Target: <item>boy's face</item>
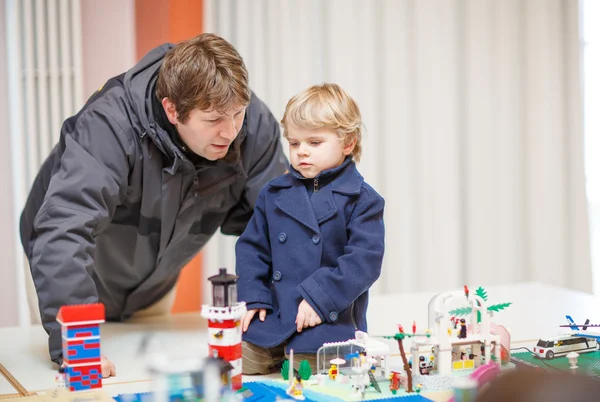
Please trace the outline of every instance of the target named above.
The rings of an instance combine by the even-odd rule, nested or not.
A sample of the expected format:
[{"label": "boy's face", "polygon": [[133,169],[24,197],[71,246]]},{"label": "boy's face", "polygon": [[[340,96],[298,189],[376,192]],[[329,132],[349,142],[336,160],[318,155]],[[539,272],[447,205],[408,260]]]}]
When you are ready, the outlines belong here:
[{"label": "boy's face", "polygon": [[316,130],[303,129],[290,125],[286,131],[287,137],[289,144],[289,152],[292,166],[306,178],[315,178],[321,171],[337,167],[342,164],[346,156],[350,154],[354,148],[355,141],[345,147],[335,131],[328,129],[314,129]]},{"label": "boy's face", "polygon": [[166,97],[163,101],[163,106],[170,122],[175,125],[181,138],[187,147],[194,153],[212,161],[220,159],[226,156],[230,146],[237,136],[241,128],[245,115],[246,106],[234,106],[224,113],[216,111],[205,111],[198,109],[192,110],[189,114],[188,122],[184,123],[179,120],[173,104]]}]

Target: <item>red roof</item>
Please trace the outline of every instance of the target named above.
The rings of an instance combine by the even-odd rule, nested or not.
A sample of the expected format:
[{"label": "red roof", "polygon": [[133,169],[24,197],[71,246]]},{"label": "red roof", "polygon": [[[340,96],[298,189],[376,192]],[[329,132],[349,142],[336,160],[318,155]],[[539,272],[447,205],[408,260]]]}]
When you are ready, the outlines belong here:
[{"label": "red roof", "polygon": [[103,303],[96,303],[94,304],[75,305],[63,306],[61,307],[57,315],[57,319],[63,323],[76,323],[92,321],[104,321],[105,317],[105,309]]}]

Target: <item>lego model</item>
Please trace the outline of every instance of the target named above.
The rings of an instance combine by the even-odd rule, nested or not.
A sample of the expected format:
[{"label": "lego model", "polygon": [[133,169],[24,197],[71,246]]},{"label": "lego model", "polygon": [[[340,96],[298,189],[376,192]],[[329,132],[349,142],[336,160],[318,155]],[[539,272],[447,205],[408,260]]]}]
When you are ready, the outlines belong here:
[{"label": "lego model", "polygon": [[152,376],[154,389],[153,402],[169,402],[189,400],[222,401],[237,400],[234,393],[231,389],[231,374],[232,366],[222,358],[215,356],[202,358],[198,356],[169,356],[158,348],[147,356],[146,363],[148,369]]},{"label": "lego model", "polygon": [[[471,346],[479,344],[483,345],[483,358],[486,362],[490,362],[492,349],[497,362],[501,362],[501,350],[503,346],[510,351],[510,345],[501,345],[501,335],[493,332],[491,328],[498,328],[491,321],[491,313],[507,307],[511,303],[504,303],[496,310],[488,309],[487,296],[481,287],[475,294],[471,294],[465,285],[464,295],[459,292],[448,292],[439,294],[433,297],[429,304],[429,325],[433,330],[434,337],[424,339],[414,339],[412,349],[413,359],[416,360],[419,354],[419,346],[424,345],[435,348],[436,356],[436,374],[449,377],[454,369],[467,368],[476,369],[474,359],[470,359],[472,352],[466,355],[467,359],[463,360],[460,350],[462,346]],[[460,315],[468,311],[471,315],[471,325],[461,325],[461,334],[453,335],[452,328],[447,327],[452,315]],[[450,310],[450,307],[465,299],[469,302],[469,307],[457,310]],[[413,365],[413,374],[419,374],[417,365]]]},{"label": "lego model", "polygon": [[565,334],[554,337],[539,339],[533,350],[533,354],[537,357],[543,359],[552,359],[561,356],[565,356],[572,351],[576,351],[579,353],[594,352],[598,350],[598,344],[596,340],[592,338],[588,338],[569,334]]},{"label": "lego model", "polygon": [[237,291],[236,282],[238,277],[232,274],[228,274],[226,268],[220,268],[219,274],[208,278],[212,285],[212,305],[202,305],[201,315],[208,320],[208,338],[209,356],[215,354],[232,365],[231,375],[232,390],[239,390],[242,386],[242,335],[240,322],[246,311],[245,302],[237,302]]},{"label": "lego model", "polygon": [[543,359],[552,359],[559,356],[566,356],[569,352],[576,351],[580,353],[594,352],[600,349],[600,345],[598,342],[600,339],[600,333],[589,332],[587,328],[596,328],[600,326],[596,324],[589,324],[589,318],[585,323],[581,325],[576,324],[570,315],[566,315],[568,324],[559,326],[571,328],[570,332],[549,338],[539,339],[536,345],[533,349],[533,356]]},{"label": "lego model", "polygon": [[105,312],[104,305],[100,303],[92,304],[63,306],[58,310],[57,320],[62,326],[63,358],[66,387],[72,391],[88,390],[102,387],[102,377],[100,343],[100,330],[99,325],[105,321]]},{"label": "lego model", "polygon": [[335,377],[342,375],[350,369],[351,362],[349,362],[340,357],[350,354],[364,352],[376,361],[375,365],[380,371],[379,378],[387,378],[389,371],[388,365],[390,350],[387,344],[376,339],[361,331],[355,331],[355,338],[347,341],[326,343],[317,351],[317,374],[329,374],[331,366],[327,367],[328,363],[336,366]]}]

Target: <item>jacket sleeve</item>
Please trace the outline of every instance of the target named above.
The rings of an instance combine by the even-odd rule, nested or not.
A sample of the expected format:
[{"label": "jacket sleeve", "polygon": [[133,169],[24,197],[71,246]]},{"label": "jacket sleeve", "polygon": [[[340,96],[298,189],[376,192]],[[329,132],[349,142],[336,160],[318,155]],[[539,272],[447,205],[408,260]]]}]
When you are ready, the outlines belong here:
[{"label": "jacket sleeve", "polygon": [[31,271],[38,296],[42,323],[49,336],[50,358],[58,364],[62,363],[61,337],[60,326],[56,321],[57,310],[64,305],[93,303],[98,301],[98,294],[91,273],[94,269],[95,239],[107,226],[126,190],[129,167],[126,149],[132,146],[127,140],[120,139],[115,133],[121,132],[121,128],[110,120],[91,111],[87,111],[77,117],[73,131],[62,137],[60,146],[64,149],[58,169],[53,175],[49,183],[45,198],[34,220],[34,241],[30,257]]},{"label": "jacket sleeve", "polygon": [[241,235],[252,215],[254,206],[261,190],[267,182],[285,173],[288,163],[283,151],[280,139],[281,135],[278,123],[266,105],[253,94],[250,106],[247,111],[248,136],[247,141],[247,148],[243,154],[243,158],[249,160],[249,164],[244,163],[248,177],[240,202],[230,211],[221,227],[222,234]]},{"label": "jacket sleeve", "polygon": [[358,202],[347,225],[348,239],[344,254],[337,259],[338,267],[321,267],[297,286],[301,295],[315,310],[322,320],[332,322],[336,321],[338,314],[349,306],[362,294],[370,288],[380,275],[384,252],[384,225],[383,220],[384,200],[377,194],[364,191],[363,199]]},{"label": "jacket sleeve", "polygon": [[272,300],[269,285],[272,263],[267,220],[265,212],[265,191],[262,191],[257,201],[254,213],[246,229],[237,242],[235,247],[236,257],[236,272],[238,276],[238,300],[246,302],[248,309],[264,308],[272,310]]}]

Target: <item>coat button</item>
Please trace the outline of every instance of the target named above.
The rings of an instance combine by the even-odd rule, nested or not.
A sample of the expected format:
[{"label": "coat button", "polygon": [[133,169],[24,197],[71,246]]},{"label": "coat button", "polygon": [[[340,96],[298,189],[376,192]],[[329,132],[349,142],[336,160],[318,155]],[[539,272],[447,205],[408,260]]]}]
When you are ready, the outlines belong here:
[{"label": "coat button", "polygon": [[280,281],[282,276],[281,272],[279,271],[274,271],[273,274],[273,279],[276,281]]},{"label": "coat button", "polygon": [[334,311],[333,311],[331,312],[330,312],[329,316],[330,320],[334,322],[337,321],[338,317],[338,313]]},{"label": "coat button", "polygon": [[276,314],[279,319],[280,316],[280,310],[278,310]]},{"label": "coat button", "polygon": [[284,232],[280,232],[278,236],[278,240],[280,243],[284,243],[286,241],[287,237],[287,236]]},{"label": "coat button", "polygon": [[312,242],[316,245],[317,244],[320,242],[320,236],[315,234],[312,238]]}]

